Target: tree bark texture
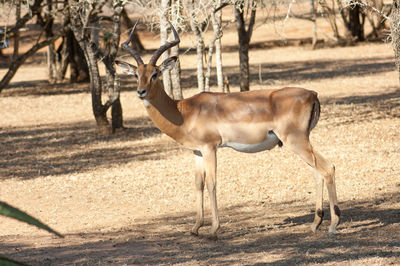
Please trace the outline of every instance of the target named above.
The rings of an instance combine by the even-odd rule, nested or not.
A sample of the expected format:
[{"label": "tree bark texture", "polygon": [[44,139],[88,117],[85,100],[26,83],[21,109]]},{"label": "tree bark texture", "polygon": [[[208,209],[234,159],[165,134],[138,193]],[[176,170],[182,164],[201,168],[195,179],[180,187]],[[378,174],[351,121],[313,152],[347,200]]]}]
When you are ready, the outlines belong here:
[{"label": "tree bark texture", "polygon": [[109,99],[112,103],[111,108],[112,130],[114,132],[118,129],[122,129],[123,127],[122,107],[120,101],[120,85],[119,80],[114,67],[114,62],[118,52],[121,31],[120,30],[120,22],[121,14],[124,9],[122,5],[114,5],[114,11],[112,17],[113,26],[112,29],[112,40],[109,45],[107,54],[103,60],[106,67],[107,81]]},{"label": "tree bark texture", "polygon": [[190,23],[191,29],[195,35],[196,41],[197,64],[197,74],[198,90],[201,92],[205,91],[204,68],[203,60],[204,50],[204,42],[201,30],[201,26],[199,22],[196,20],[197,16],[194,4],[194,0],[187,0],[186,3],[190,18]]},{"label": "tree bark texture", "polygon": [[65,37],[65,40],[67,48],[68,59],[70,67],[70,83],[90,82],[90,77],[88,65],[85,59],[85,56],[82,49],[79,44],[72,30],[68,30]]},{"label": "tree bark texture", "polygon": [[244,16],[245,9],[244,4],[244,0],[239,0],[234,7],[234,12],[236,21],[236,25],[238,34],[239,50],[239,60],[240,82],[240,91],[249,91],[249,81],[250,76],[249,67],[249,44],[250,42],[256,15],[256,0],[251,1],[250,5],[251,11],[249,22],[247,30],[246,29],[245,21]]},{"label": "tree bark texture", "polygon": [[[184,99],[183,98],[182,89],[180,84],[181,82],[181,69],[180,62],[181,61],[177,60],[174,67],[171,69],[170,73],[172,89],[173,99],[178,100]],[[171,48],[171,56],[179,56],[179,44]]]},{"label": "tree bark texture", "polygon": [[399,85],[400,83],[400,0],[394,0],[393,3],[392,11],[390,17],[390,22],[391,34],[392,44],[395,55],[395,60],[397,72],[399,76]]},{"label": "tree bark texture", "polygon": [[363,41],[365,40],[364,33],[364,27],[365,15],[362,11],[359,5],[355,5],[354,7],[350,7],[349,10],[349,19],[348,28],[351,33],[352,38],[355,38],[357,42],[358,41]]},{"label": "tree bark texture", "polygon": [[[183,98],[183,97],[181,85],[181,67],[180,62],[181,61],[177,60],[174,66],[170,71],[170,75],[171,80],[172,90],[173,99],[178,100],[184,99]],[[171,3],[171,20],[176,22],[177,21],[181,11],[181,2],[180,0],[176,0]],[[170,50],[170,56],[174,56],[179,57],[179,44],[175,46],[173,46]],[[172,31],[170,33],[170,38],[174,38]]]},{"label": "tree bark texture", "polygon": [[365,40],[364,33],[364,29],[365,15],[361,8],[357,3],[357,1],[354,2],[353,5],[345,7],[342,6],[340,0],[338,3],[340,12],[343,22],[345,26],[346,34],[345,34],[348,42],[351,43]]},{"label": "tree bark texture", "polygon": [[[122,1],[113,1],[114,12],[112,16],[113,25],[112,40],[106,55],[100,49],[100,48],[93,40],[91,35],[88,30],[89,23],[94,18],[90,17],[93,11],[89,8],[97,8],[83,5],[70,0],[71,26],[73,32],[85,56],[89,71],[90,77],[90,87],[92,98],[92,109],[100,134],[107,135],[114,131],[113,126],[122,127],[122,111],[119,99],[119,83],[115,74],[114,61],[119,45],[120,26],[119,22],[122,9]],[[106,67],[107,78],[107,82],[109,97],[108,101],[103,106],[102,101],[102,83],[97,62],[101,58]],[[106,114],[107,110],[112,106],[112,117],[114,114],[115,120],[110,127]]]},{"label": "tree bark texture", "polygon": [[[19,30],[18,28],[15,32],[14,37],[14,43],[12,59],[13,61],[17,59],[19,52],[19,41],[20,37]],[[16,1],[16,21],[20,20],[21,18],[21,0],[17,0],[19,1]]]},{"label": "tree bark texture", "polygon": [[210,83],[212,63],[212,58],[214,51],[215,47],[216,62],[217,76],[217,80],[218,88],[223,91],[222,68],[222,62],[220,46],[221,44],[220,40],[221,36],[221,11],[217,11],[219,15],[218,19],[215,10],[216,8],[221,5],[220,0],[213,5],[210,16],[214,34],[212,38],[209,43],[207,57],[207,61],[205,79],[205,90],[210,92]]},{"label": "tree bark texture", "polygon": [[[41,13],[37,15],[38,19],[38,23],[42,28],[45,34],[46,38],[51,38],[53,35],[54,18],[52,14],[51,15],[53,8],[53,4],[52,0],[46,0],[47,4],[46,6],[47,12],[44,13],[44,17]],[[54,83],[58,80],[56,80],[57,74],[57,54],[54,42],[48,45],[47,50],[47,61],[48,75],[48,79],[49,83]]]},{"label": "tree bark texture", "polygon": [[[170,8],[170,0],[162,0],[161,3],[160,24],[160,31],[161,45],[164,45],[168,40],[168,30],[169,26],[168,19],[168,15]],[[172,99],[173,96],[170,71],[163,71],[163,83],[165,91]],[[168,50],[161,55],[161,60],[163,61],[170,57],[170,51]]]},{"label": "tree bark texture", "polygon": [[[218,31],[218,37],[215,44],[216,67],[217,75],[217,85],[220,91],[224,91],[224,85],[223,74],[222,61],[221,40],[222,34],[221,30],[222,24],[222,12],[223,11],[219,10],[212,16],[212,20],[213,26],[214,31]],[[217,5],[220,6],[221,4],[221,0],[217,0]]]}]

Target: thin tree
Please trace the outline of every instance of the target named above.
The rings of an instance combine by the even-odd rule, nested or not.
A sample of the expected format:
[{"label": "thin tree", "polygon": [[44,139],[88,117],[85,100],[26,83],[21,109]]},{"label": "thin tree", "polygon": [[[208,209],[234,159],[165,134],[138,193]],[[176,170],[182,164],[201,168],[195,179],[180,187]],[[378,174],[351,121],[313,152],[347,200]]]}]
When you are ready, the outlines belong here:
[{"label": "thin tree", "polygon": [[198,17],[198,10],[195,5],[195,0],[186,0],[186,8],[188,13],[190,24],[191,29],[195,36],[196,42],[197,64],[197,76],[198,90],[201,92],[205,91],[204,68],[203,58],[204,52],[204,41],[202,29],[202,23],[199,22]]},{"label": "thin tree", "polygon": [[[17,29],[14,34],[14,46],[13,51],[12,60],[16,60],[19,54],[19,40],[20,38],[19,29]],[[15,10],[16,21],[20,20],[21,18],[21,0],[17,0],[19,1],[16,1],[16,12]]]},{"label": "thin tree", "polygon": [[[252,34],[256,16],[257,4],[257,0],[250,0],[247,2],[244,0],[237,0],[233,8],[236,22],[236,26],[238,34],[239,53],[240,91],[249,91],[249,80],[250,76],[249,65],[249,46]],[[246,29],[245,13],[246,13],[250,10],[250,15],[248,24]],[[245,3],[247,4],[245,8]]]},{"label": "thin tree", "polygon": [[214,32],[218,33],[218,36],[215,42],[215,49],[216,63],[217,81],[217,85],[220,91],[224,91],[224,81],[222,63],[222,51],[221,47],[222,29],[222,11],[221,9],[223,4],[221,0],[216,0],[217,5],[218,7],[214,9],[214,11],[211,16],[212,20],[213,28]]},{"label": "thin tree", "polygon": [[359,4],[357,4],[358,0],[354,0],[352,4],[345,7],[341,7],[341,3],[339,1],[338,4],[340,9],[340,13],[346,29],[348,37],[348,41],[353,42],[359,42],[365,40],[364,29],[365,18],[365,14]]},{"label": "thin tree", "polygon": [[399,84],[400,82],[400,0],[393,0],[393,4],[392,11],[390,15],[390,20],[391,34],[392,44],[395,55],[395,60],[396,64],[397,72],[399,76]]},{"label": "thin tree", "polygon": [[[171,75],[170,74],[172,89],[172,98],[176,100],[182,100],[183,98],[182,90],[181,85],[181,68],[180,61],[178,60],[170,71]],[[173,24],[175,24],[175,28],[178,28],[179,23],[182,17],[181,14],[182,5],[181,4],[181,0],[172,0],[171,5],[170,15],[172,23]],[[170,49],[170,56],[174,56],[179,57],[179,44],[178,44]],[[170,34],[170,38],[173,38],[173,33],[171,30]]]},{"label": "thin tree", "polygon": [[64,12],[56,17],[54,12],[51,11],[59,5],[63,5],[64,10],[68,10],[68,3],[66,0],[62,3],[58,3],[54,1],[47,0],[48,4],[47,12],[38,19],[47,36],[52,36],[53,32],[56,31],[54,20],[61,18],[61,26],[65,33],[62,37],[62,41],[57,49],[55,43],[51,43],[48,47],[48,61],[49,83],[56,83],[64,81],[68,65],[70,69],[69,83],[84,82],[89,82],[89,70],[82,50],[69,26],[70,20],[68,12]]},{"label": "thin tree", "polygon": [[[170,0],[161,0],[160,21],[160,33],[161,45],[165,44],[167,42],[168,38],[168,29],[169,25],[168,22],[168,18],[170,7]],[[171,75],[170,71],[165,71],[162,73],[163,77],[163,82],[164,88],[167,94],[171,97],[173,96],[172,89],[171,79]],[[168,50],[161,55],[161,60],[163,61],[170,57],[170,51]]]},{"label": "thin tree", "polygon": [[210,84],[212,61],[212,57],[214,53],[214,47],[215,49],[216,64],[217,80],[217,85],[219,90],[223,92],[224,86],[223,80],[222,63],[221,42],[222,32],[222,19],[221,8],[222,0],[216,0],[212,2],[212,7],[209,16],[211,20],[213,31],[213,35],[209,43],[208,48],[207,57],[206,63],[207,63],[206,67],[205,80],[205,90],[210,92]]},{"label": "thin tree", "polygon": [[[119,82],[116,76],[114,62],[118,49],[120,33],[120,19],[124,1],[114,0],[112,4],[113,13],[111,18],[112,24],[111,32],[104,34],[105,40],[108,45],[105,45],[105,52],[101,50],[94,37],[93,31],[89,31],[91,23],[98,20],[98,15],[106,1],[102,2],[100,1],[91,3],[87,2],[78,2],[69,0],[71,25],[72,30],[80,46],[84,53],[86,61],[88,65],[90,76],[90,87],[92,98],[92,109],[100,134],[109,134],[119,128],[122,128],[122,110],[119,98]],[[102,101],[103,81],[101,80],[98,63],[99,59],[103,63],[106,69],[107,78],[106,83],[106,87],[108,91],[108,99],[103,105]],[[112,109],[112,126],[110,127],[106,114],[110,106]]]}]

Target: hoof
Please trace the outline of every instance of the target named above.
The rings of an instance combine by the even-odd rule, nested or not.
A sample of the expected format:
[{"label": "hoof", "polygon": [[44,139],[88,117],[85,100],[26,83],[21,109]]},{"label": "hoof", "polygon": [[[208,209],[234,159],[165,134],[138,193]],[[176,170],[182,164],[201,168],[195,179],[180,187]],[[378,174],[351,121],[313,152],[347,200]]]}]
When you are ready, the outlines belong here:
[{"label": "hoof", "polygon": [[190,233],[190,235],[194,236],[198,236],[198,231],[195,231],[191,230]]},{"label": "hoof", "polygon": [[333,237],[336,233],[336,228],[331,229],[330,227],[329,232],[329,237]]},{"label": "hoof", "polygon": [[329,236],[334,236],[336,233],[336,225],[331,225],[329,229]]},{"label": "hoof", "polygon": [[216,234],[214,235],[210,235],[206,238],[209,240],[216,241],[218,240],[218,238]]},{"label": "hoof", "polygon": [[313,224],[310,226],[311,231],[314,233],[316,233],[318,227]]}]

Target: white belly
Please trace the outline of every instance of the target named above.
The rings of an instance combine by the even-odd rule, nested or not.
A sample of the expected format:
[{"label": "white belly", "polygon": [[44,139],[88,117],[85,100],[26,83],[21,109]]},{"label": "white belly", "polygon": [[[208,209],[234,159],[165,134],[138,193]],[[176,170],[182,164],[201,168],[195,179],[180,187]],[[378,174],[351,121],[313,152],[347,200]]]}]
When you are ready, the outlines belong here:
[{"label": "white belly", "polygon": [[259,143],[249,144],[232,142],[228,142],[220,144],[219,147],[228,147],[232,148],[237,151],[241,152],[250,153],[261,152],[259,151],[269,150],[275,147],[280,141],[278,137],[271,130],[266,136],[266,137],[263,141]]}]

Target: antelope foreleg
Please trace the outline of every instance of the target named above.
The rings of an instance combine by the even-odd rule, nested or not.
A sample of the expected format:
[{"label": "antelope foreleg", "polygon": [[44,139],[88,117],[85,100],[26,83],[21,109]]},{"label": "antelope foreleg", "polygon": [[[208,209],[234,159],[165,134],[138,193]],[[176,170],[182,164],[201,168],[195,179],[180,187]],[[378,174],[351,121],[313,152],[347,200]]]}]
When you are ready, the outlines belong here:
[{"label": "antelope foreleg", "polygon": [[215,148],[207,148],[202,151],[204,158],[205,166],[205,170],[206,174],[205,179],[210,198],[211,209],[212,215],[212,224],[210,232],[210,239],[217,239],[217,233],[220,227],[219,214],[218,214],[216,194],[216,152]]},{"label": "antelope foreleg", "polygon": [[198,235],[198,232],[199,228],[203,226],[204,222],[204,206],[203,208],[204,188],[205,176],[204,161],[202,155],[198,152],[199,153],[195,153],[195,158],[196,164],[195,171],[195,189],[196,197],[197,213],[196,222],[192,229],[191,230],[191,234],[196,235]]}]

